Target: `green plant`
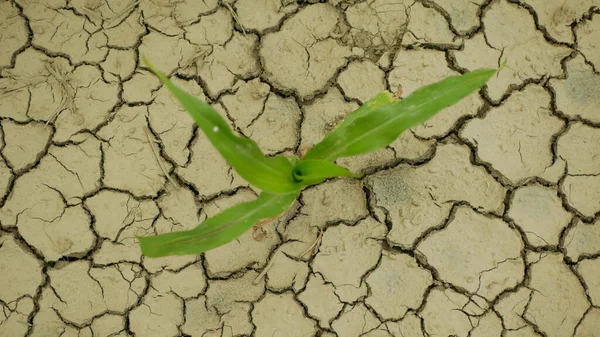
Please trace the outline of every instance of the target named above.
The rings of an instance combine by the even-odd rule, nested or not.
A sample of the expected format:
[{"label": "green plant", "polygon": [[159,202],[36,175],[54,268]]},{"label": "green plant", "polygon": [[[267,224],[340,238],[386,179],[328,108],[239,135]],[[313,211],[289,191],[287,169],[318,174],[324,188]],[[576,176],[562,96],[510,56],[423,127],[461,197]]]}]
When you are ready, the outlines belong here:
[{"label": "green plant", "polygon": [[375,96],[349,115],[320,142],[313,147],[301,158],[294,157],[290,160],[282,155],[266,157],[256,143],[250,139],[237,136],[222,117],[208,104],[188,94],[173,84],[167,77],[144,60],[148,68],[155,73],[180,102],[214,146],[238,174],[261,191],[256,200],[239,204],[223,211],[203,222],[193,230],[169,233],[150,237],[138,237],[143,254],[149,257],[157,257],[171,255],[198,254],[232,241],[263,219],[272,218],[282,213],[290,206],[305,187],[322,183],[325,179],[339,176],[361,177],[333,163],[338,158],[362,154],[380,149],[390,144],[406,130],[422,123],[443,109],[456,103],[482,86],[501,69],[483,69],[456,76],[452,76],[417,90],[402,100],[387,91]]}]

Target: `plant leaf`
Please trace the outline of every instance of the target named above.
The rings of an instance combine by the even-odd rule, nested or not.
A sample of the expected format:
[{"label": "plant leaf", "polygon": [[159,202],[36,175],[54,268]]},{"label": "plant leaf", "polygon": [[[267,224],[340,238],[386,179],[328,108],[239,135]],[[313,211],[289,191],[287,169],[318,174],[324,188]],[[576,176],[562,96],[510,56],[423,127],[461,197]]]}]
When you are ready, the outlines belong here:
[{"label": "plant leaf", "polygon": [[150,70],[155,73],[180,102],[214,146],[239,175],[251,184],[262,190],[274,193],[285,194],[299,192],[301,186],[293,180],[292,172],[293,166],[288,159],[281,155],[267,158],[253,140],[235,135],[227,123],[212,106],[187,93],[173,84],[166,76],[152,66],[145,58],[144,61]]},{"label": "plant leaf", "polygon": [[373,109],[377,109],[384,106],[388,105],[391,103],[399,101],[398,97],[388,91],[383,91],[373,97],[367,101],[360,107],[356,110],[352,112],[339,124],[332,130],[332,132],[337,129],[343,129],[348,127],[353,121],[357,119],[365,116],[370,113]]},{"label": "plant leaf", "polygon": [[299,193],[287,194],[277,194],[262,192],[256,200],[238,204],[219,213],[203,222],[193,230],[169,233],[150,237],[138,237],[143,255],[150,257],[158,257],[174,255],[199,254],[227,243],[237,238],[249,229],[260,220],[277,216],[287,209],[296,199]]},{"label": "plant leaf", "polygon": [[359,178],[360,175],[352,173],[347,169],[330,162],[322,160],[300,160],[294,168],[293,171],[294,179],[304,185],[304,186],[318,184],[322,182],[327,178],[342,176],[353,177]]},{"label": "plant leaf", "polygon": [[454,104],[483,86],[498,70],[494,69],[481,69],[461,75],[448,77],[436,83],[420,88],[404,99],[387,103],[380,97],[379,104],[366,103],[351,115],[319,143],[306,153],[303,159],[318,159],[330,161],[334,161],[338,158],[371,152],[389,145],[405,131],[427,120],[445,108]]}]

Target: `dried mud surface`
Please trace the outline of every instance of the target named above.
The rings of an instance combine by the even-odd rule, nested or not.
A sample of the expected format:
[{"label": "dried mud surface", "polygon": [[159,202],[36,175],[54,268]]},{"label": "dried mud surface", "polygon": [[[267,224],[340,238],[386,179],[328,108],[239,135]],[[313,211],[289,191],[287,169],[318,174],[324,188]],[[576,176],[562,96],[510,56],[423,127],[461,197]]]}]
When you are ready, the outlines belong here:
[{"label": "dried mud surface", "polygon": [[[284,337],[595,337],[600,329],[600,9],[598,0],[339,0],[317,1],[271,0],[2,0],[0,8],[0,337],[63,337]],[[228,206],[255,198],[255,191],[228,166],[169,93],[139,61],[143,54],[182,87],[214,105],[239,133],[254,138],[267,153],[302,153],[360,104],[380,91],[402,89],[404,98],[419,87],[449,75],[508,62],[506,68],[479,91],[375,153],[339,160],[340,164],[366,174],[362,180],[336,179],[306,190],[287,214],[254,235],[249,232],[230,244],[201,255],[153,259],[142,257],[134,237],[189,229]]]}]

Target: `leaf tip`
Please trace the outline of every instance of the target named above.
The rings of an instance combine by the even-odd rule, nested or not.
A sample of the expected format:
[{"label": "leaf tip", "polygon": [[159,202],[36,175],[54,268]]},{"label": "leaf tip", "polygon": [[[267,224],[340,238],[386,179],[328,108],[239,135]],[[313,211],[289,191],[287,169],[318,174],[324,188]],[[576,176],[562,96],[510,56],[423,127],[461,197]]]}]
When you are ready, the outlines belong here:
[{"label": "leaf tip", "polygon": [[153,65],[146,56],[142,55],[141,56],[142,61],[147,68],[159,78],[162,82],[166,83],[168,82],[168,78]]},{"label": "leaf tip", "polygon": [[507,59],[505,59],[497,70],[497,74],[498,73],[505,67],[507,63]]},{"label": "leaf tip", "polygon": [[141,55],[140,57],[144,65],[150,69],[150,70],[154,72],[155,70],[154,66],[153,66],[149,60],[145,55]]}]

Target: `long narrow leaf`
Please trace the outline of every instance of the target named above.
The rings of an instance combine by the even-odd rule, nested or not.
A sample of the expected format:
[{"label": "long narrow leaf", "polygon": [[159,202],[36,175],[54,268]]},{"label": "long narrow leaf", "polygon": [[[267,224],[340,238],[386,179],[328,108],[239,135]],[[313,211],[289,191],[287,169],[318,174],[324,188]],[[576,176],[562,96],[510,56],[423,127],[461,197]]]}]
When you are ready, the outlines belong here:
[{"label": "long narrow leaf", "polygon": [[338,158],[366,153],[382,148],[390,144],[406,130],[418,125],[430,118],[442,110],[454,104],[483,86],[498,70],[494,69],[481,69],[462,75],[449,77],[433,84],[420,88],[405,99],[385,104],[368,106],[368,102],[363,105],[364,109],[353,118],[348,118],[310,150],[306,154],[303,159],[318,159],[330,161],[334,161]]},{"label": "long narrow leaf", "polygon": [[383,91],[373,97],[367,101],[360,107],[356,110],[350,113],[340,124],[335,127],[332,131],[333,132],[338,129],[344,129],[346,128],[357,119],[366,116],[374,110],[388,105],[399,100],[399,98],[393,94],[388,91]]},{"label": "long narrow leaf", "polygon": [[179,101],[206,135],[213,145],[238,174],[251,184],[262,190],[274,193],[285,194],[298,192],[301,186],[294,181],[292,175],[292,165],[287,158],[281,155],[273,157],[266,157],[255,142],[250,139],[235,135],[225,120],[208,104],[187,93],[173,84],[166,76],[152,66],[148,61],[144,60],[147,66],[167,87]]},{"label": "long narrow leaf", "polygon": [[318,184],[322,182],[327,178],[342,176],[359,178],[361,176],[353,173],[346,169],[331,162],[320,160],[301,160],[293,169],[294,178],[305,186],[310,185]]},{"label": "long narrow leaf", "polygon": [[206,220],[193,230],[169,233],[150,237],[137,237],[140,243],[142,252],[146,257],[158,257],[174,255],[199,254],[227,243],[235,239],[245,232],[260,220],[274,217],[281,213],[294,202],[298,194],[275,194],[262,192],[256,200],[239,204],[225,210]]}]

